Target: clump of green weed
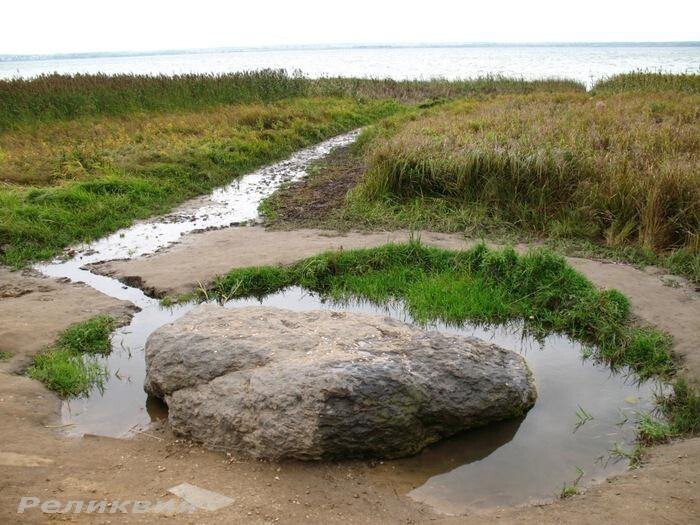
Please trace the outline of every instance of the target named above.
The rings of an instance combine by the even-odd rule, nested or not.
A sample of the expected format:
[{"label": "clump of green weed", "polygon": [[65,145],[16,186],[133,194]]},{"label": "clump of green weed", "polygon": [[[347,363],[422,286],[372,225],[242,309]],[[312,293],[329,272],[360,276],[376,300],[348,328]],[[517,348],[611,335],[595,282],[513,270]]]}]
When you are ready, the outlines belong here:
[{"label": "clump of green weed", "polygon": [[633,469],[638,468],[641,466],[646,454],[646,448],[639,442],[634,445],[632,449],[628,450],[623,449],[618,443],[615,443],[613,447],[609,452],[611,458],[615,460],[624,460],[628,462],[629,468]]},{"label": "clump of green weed", "polygon": [[12,357],[13,354],[11,352],[7,351],[0,351],[0,362],[5,361],[9,361]]},{"label": "clump of green weed", "polygon": [[648,413],[641,414],[637,422],[636,433],[639,448],[643,451],[643,447],[667,442],[674,438],[684,437],[696,435],[700,432],[700,395],[682,378],[677,378],[672,386],[672,392],[668,395],[657,397],[657,403],[660,413],[660,417],[655,417]]},{"label": "clump of green weed", "polygon": [[567,499],[576,495],[581,494],[578,486],[585,473],[581,468],[576,466],[577,476],[571,484],[564,484],[561,491],[559,495],[560,499]]},{"label": "clump of green weed", "polygon": [[571,485],[564,485],[559,495],[560,499],[567,499],[576,495],[580,494],[580,493],[579,489],[575,486]]},{"label": "clump of green weed", "polygon": [[109,336],[116,326],[116,322],[113,317],[105,315],[101,315],[80,323],[74,324],[61,333],[55,346],[78,353],[91,354],[105,354],[111,350]]},{"label": "clump of green weed", "polygon": [[116,324],[115,320],[108,316],[96,316],[86,321],[74,324],[60,334],[55,345],[44,352],[34,357],[33,363],[27,371],[29,376],[44,383],[47,387],[64,397],[73,397],[85,395],[94,387],[101,388],[107,376],[107,369],[97,361],[96,356],[107,354],[110,350],[110,335]]},{"label": "clump of green weed", "polygon": [[673,434],[673,432],[670,426],[667,422],[654,418],[649,414],[646,413],[641,415],[636,427],[637,438],[640,443],[645,446],[667,442]]},{"label": "clump of green weed", "polygon": [[668,396],[661,399],[660,404],[661,410],[668,421],[669,427],[673,435],[694,435],[700,432],[700,395],[682,378],[678,378],[673,385],[673,392]]},{"label": "clump of green weed", "polygon": [[29,376],[44,383],[50,389],[56,392],[63,397],[73,397],[86,394],[95,386],[101,386],[107,375],[106,369],[94,360],[83,356],[67,349],[52,349],[35,357],[33,365],[28,370]]}]

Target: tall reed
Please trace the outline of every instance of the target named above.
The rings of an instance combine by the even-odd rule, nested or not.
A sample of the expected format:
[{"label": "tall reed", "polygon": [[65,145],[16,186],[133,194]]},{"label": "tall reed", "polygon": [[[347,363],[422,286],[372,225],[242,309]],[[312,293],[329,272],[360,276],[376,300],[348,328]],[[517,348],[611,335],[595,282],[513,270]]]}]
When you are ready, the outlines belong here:
[{"label": "tall reed", "polygon": [[700,94],[700,74],[696,73],[675,74],[660,72],[638,71],[629,73],[620,74],[599,80],[593,87],[593,91],[602,93],[609,92],[620,92],[625,91],[647,92],[670,91]]},{"label": "tall reed", "polygon": [[84,74],[70,75],[49,74],[30,79],[0,80],[0,131],[32,123],[72,119],[83,116],[118,115],[147,111],[194,110],[214,105],[256,102],[268,102],[285,98],[304,96],[328,96],[395,100],[414,102],[454,97],[474,93],[553,91],[583,91],[583,86],[573,81],[554,79],[550,80],[528,81],[494,76],[460,81],[450,81],[439,79],[425,81],[380,79],[332,78],[310,79],[298,73],[290,75],[283,70],[261,70],[224,74],[190,74],[170,76]]},{"label": "tall reed", "polygon": [[700,208],[700,96],[676,92],[646,93],[624,93],[595,97],[576,93],[508,95],[459,102],[427,112],[421,119],[406,119],[389,127],[367,145],[368,172],[357,192],[360,197],[405,202],[426,196],[439,197],[465,206],[478,204],[497,217],[527,229],[563,236],[598,238],[612,245],[635,243],[657,251],[680,247],[699,249]]}]

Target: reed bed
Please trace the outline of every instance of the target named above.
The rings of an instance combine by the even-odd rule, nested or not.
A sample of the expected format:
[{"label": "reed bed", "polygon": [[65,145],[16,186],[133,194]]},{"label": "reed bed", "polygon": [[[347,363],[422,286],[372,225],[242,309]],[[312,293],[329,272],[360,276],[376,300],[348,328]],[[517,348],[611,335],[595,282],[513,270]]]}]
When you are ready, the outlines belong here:
[{"label": "reed bed", "polygon": [[292,97],[322,96],[397,100],[407,102],[415,102],[460,96],[475,93],[551,91],[583,91],[585,87],[573,81],[554,79],[550,80],[530,81],[495,76],[459,81],[450,81],[439,79],[424,81],[397,81],[389,79],[328,78],[310,79],[298,74],[289,75],[284,70],[263,70],[225,74],[191,74],[168,76],[83,74],[73,75],[44,75],[31,79],[0,80],[0,131],[37,122],[73,119],[81,116],[122,115],[138,112],[171,112],[177,110],[195,110],[211,106],[257,102],[269,102]]},{"label": "reed bed", "polygon": [[317,79],[310,81],[312,93],[323,96],[334,96],[397,100],[408,103],[425,103],[429,105],[431,101],[452,99],[474,95],[485,94],[545,92],[549,93],[566,92],[585,92],[585,86],[577,81],[555,78],[551,79],[529,80],[492,75],[478,78],[452,81],[440,78],[425,81],[416,80],[368,79],[334,77]]},{"label": "reed bed", "polygon": [[671,91],[695,94],[700,94],[700,74],[695,73],[677,74],[658,72],[637,71],[613,76],[596,82],[592,90],[599,93],[620,92],[648,92]]},{"label": "reed bed", "polygon": [[487,215],[519,228],[553,236],[593,239],[614,246],[634,244],[657,251],[684,249],[696,254],[700,246],[700,97],[680,90],[643,93],[629,92],[594,96],[575,93],[504,95],[461,101],[425,112],[422,117],[394,120],[365,137],[367,172],[350,200],[369,202],[386,202],[408,208],[439,199],[449,204],[445,210],[479,209],[479,216]]},{"label": "reed bed", "polygon": [[265,70],[221,75],[193,74],[170,76],[83,74],[71,75],[49,74],[30,79],[0,80],[0,131],[29,123],[72,119],[83,116],[121,115],[142,111],[155,111],[192,110],[214,105],[253,102],[266,102],[304,95],[307,89],[306,81],[302,78],[288,75],[281,71]]}]

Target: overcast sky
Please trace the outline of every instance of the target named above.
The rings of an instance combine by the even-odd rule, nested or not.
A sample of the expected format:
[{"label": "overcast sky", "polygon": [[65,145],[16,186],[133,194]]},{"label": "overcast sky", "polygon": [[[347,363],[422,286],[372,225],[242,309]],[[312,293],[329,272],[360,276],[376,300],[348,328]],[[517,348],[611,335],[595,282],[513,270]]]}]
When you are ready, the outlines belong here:
[{"label": "overcast sky", "polygon": [[107,51],[128,51],[246,46],[352,43],[537,42],[612,41],[663,41],[700,40],[700,1],[684,0],[591,0],[572,2],[561,0],[480,0],[476,2],[436,0],[413,1],[347,0],[343,2],[308,0],[255,1],[166,0],[3,0],[0,6],[0,54],[20,54]]}]

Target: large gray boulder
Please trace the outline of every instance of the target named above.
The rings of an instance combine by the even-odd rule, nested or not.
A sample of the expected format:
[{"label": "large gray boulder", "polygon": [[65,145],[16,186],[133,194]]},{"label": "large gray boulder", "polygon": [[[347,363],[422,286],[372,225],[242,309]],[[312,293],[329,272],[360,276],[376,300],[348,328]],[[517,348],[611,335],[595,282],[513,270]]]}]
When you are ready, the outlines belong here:
[{"label": "large gray boulder", "polygon": [[326,459],[348,457],[400,457],[414,454],[427,445],[462,430],[523,414],[534,404],[536,393],[533,377],[524,359],[515,353],[476,339],[423,331],[387,317],[327,311],[298,312],[264,307],[229,309],[212,305],[200,305],[176,322],[162,327],[153,333],[146,343],[147,391],[164,399],[169,408],[169,421],[174,431],[212,448],[260,458]]}]

